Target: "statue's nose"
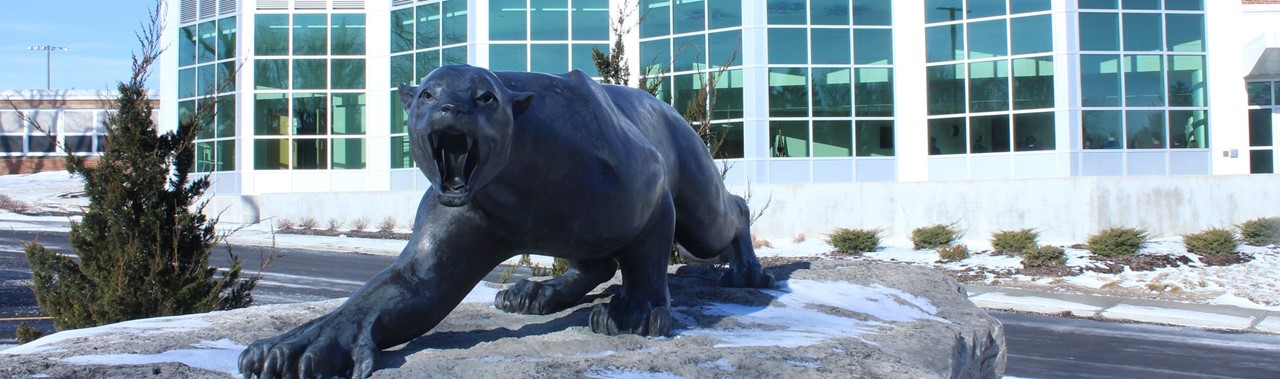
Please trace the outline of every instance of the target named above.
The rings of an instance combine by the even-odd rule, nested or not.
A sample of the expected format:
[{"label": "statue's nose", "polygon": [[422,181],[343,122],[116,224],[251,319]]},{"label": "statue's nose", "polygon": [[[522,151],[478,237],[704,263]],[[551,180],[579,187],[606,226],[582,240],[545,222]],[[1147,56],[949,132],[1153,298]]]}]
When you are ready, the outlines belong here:
[{"label": "statue's nose", "polygon": [[439,112],[449,115],[454,115],[462,113],[462,108],[459,106],[449,103],[451,104],[445,104],[440,107]]}]

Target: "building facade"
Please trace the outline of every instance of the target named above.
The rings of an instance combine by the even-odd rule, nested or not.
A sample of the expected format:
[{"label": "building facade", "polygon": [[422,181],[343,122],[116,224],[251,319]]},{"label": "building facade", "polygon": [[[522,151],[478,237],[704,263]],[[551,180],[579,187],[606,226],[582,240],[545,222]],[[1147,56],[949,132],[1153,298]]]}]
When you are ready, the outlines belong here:
[{"label": "building facade", "polygon": [[[1132,180],[1275,173],[1275,115],[1280,106],[1280,44],[1271,28],[1279,13],[1276,5],[1196,0],[710,0],[183,0],[171,7],[167,35],[175,46],[162,56],[162,124],[175,125],[203,101],[219,110],[199,140],[197,171],[214,176],[213,192],[246,223],[272,217],[383,212],[409,221],[406,211],[428,185],[409,157],[405,113],[398,101],[397,84],[415,83],[439,65],[464,63],[493,69],[561,73],[575,68],[597,77],[590,53],[621,39],[634,85],[653,85],[657,96],[683,112],[701,109],[719,141],[713,153],[725,163],[728,184],[849,191],[917,184],[949,186],[1051,179],[1068,184],[1089,178]],[[344,194],[389,199],[395,206],[310,205],[341,202]],[[264,199],[296,205],[272,212]],[[708,101],[698,93],[706,85],[714,88]],[[949,212],[935,212],[926,218],[949,217]]]},{"label": "building facade", "polygon": [[[0,92],[0,98],[5,99],[0,108],[0,174],[23,174],[64,169],[66,153],[89,157],[88,164],[94,164],[94,158],[106,149],[107,139],[106,121],[110,111],[116,108],[116,93],[110,91],[88,90],[13,90]],[[158,93],[152,91],[150,95],[152,107],[159,107]]]}]

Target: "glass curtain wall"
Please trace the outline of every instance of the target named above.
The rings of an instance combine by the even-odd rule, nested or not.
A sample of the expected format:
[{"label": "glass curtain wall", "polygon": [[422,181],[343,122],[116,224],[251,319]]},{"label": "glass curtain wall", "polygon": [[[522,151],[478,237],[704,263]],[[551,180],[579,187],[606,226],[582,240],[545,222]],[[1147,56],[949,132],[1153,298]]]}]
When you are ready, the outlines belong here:
[{"label": "glass curtain wall", "polygon": [[390,44],[391,48],[389,93],[391,106],[390,149],[391,168],[396,169],[417,167],[409,154],[410,148],[406,126],[408,116],[401,103],[397,87],[401,84],[418,85],[427,74],[444,64],[468,64],[466,43],[469,39],[467,2],[463,0],[446,0],[438,2],[418,5],[392,8],[390,16]]},{"label": "glass curtain wall", "polygon": [[[237,70],[236,47],[237,17],[233,16],[212,20],[180,25],[177,50],[178,58],[178,110],[180,123],[198,122],[202,127],[196,138],[196,155],[194,172],[234,171],[236,167],[236,112],[235,99],[236,87],[235,74]],[[192,6],[196,4],[183,2],[183,6]],[[195,120],[197,114],[203,116]]]},{"label": "glass curtain wall", "polygon": [[1249,96],[1249,130],[1249,149],[1247,153],[1250,164],[1250,174],[1272,174],[1276,172],[1275,158],[1276,154],[1276,145],[1275,140],[1276,128],[1274,124],[1275,114],[1280,111],[1280,82],[1265,81],[1247,83],[1247,89]]},{"label": "glass curtain wall", "polygon": [[581,70],[589,76],[598,77],[598,72],[591,58],[593,48],[608,54],[610,37],[609,0],[494,0],[489,2],[489,37],[490,69],[502,71],[527,71],[553,73],[563,73],[574,69]]}]

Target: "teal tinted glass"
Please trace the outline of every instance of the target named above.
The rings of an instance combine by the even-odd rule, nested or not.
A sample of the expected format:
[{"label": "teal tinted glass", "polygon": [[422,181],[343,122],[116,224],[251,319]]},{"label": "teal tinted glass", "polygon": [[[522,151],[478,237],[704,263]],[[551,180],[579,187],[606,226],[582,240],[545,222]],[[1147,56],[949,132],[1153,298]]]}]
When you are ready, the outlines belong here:
[{"label": "teal tinted glass", "polygon": [[365,139],[361,138],[339,138],[333,140],[332,157],[332,169],[364,169],[366,165],[365,156]]},{"label": "teal tinted glass", "polygon": [[[441,65],[441,54],[440,50],[429,50],[416,53],[414,58],[415,64],[415,76],[419,82]],[[459,49],[457,48],[447,49],[450,50]]]},{"label": "teal tinted glass", "polygon": [[875,156],[895,156],[894,122],[891,120],[857,120],[855,125],[856,133],[856,156],[862,157]]},{"label": "teal tinted glass", "polygon": [[263,14],[254,16],[255,22],[254,51],[256,55],[288,55],[289,39],[289,22],[288,15],[278,14]]},{"label": "teal tinted glass", "polygon": [[1056,135],[1055,116],[1053,112],[1043,112],[1041,113],[1025,113],[1013,115],[1013,138],[1015,151],[1031,151],[1052,150],[1056,149]]},{"label": "teal tinted glass", "polygon": [[1008,38],[1006,28],[1006,21],[1003,19],[989,21],[968,23],[968,40],[969,58],[973,59],[1003,56],[1008,55],[1007,44]]},{"label": "teal tinted glass", "polygon": [[774,117],[808,117],[808,74],[806,68],[769,68],[769,116]]},{"label": "teal tinted glass", "polygon": [[741,69],[728,70],[715,77],[715,102],[713,106],[712,118],[718,120],[741,118],[744,116],[743,108],[744,104],[743,81],[743,73]]},{"label": "teal tinted glass", "polygon": [[433,70],[440,65],[469,64],[468,59],[467,50],[465,46],[460,46],[440,50],[440,63],[432,63],[437,65],[429,68]]},{"label": "teal tinted glass", "polygon": [[522,41],[526,39],[527,31],[527,11],[526,0],[491,0],[490,5],[489,33],[490,40],[503,41]]},{"label": "teal tinted glass", "polygon": [[890,0],[854,0],[852,14],[854,25],[874,25],[887,26],[892,25],[892,5]]},{"label": "teal tinted glass", "polygon": [[768,25],[801,25],[806,24],[808,3],[804,0],[767,0],[766,4],[767,18]]},{"label": "teal tinted glass", "polygon": [[287,94],[281,93],[259,93],[254,95],[254,113],[255,117],[254,134],[259,136],[268,135],[284,135],[288,134],[289,121],[289,106]]},{"label": "teal tinted glass", "polygon": [[236,151],[235,146],[236,140],[222,140],[214,142],[215,148],[215,164],[214,171],[234,171],[236,167],[235,163]]},{"label": "teal tinted glass", "polygon": [[967,18],[980,18],[1005,15],[1007,12],[1005,0],[966,0],[966,6]]},{"label": "teal tinted glass", "polygon": [[713,125],[713,131],[716,141],[717,146],[712,153],[714,158],[719,159],[744,158],[744,135],[742,123],[723,123]]},{"label": "teal tinted glass", "polygon": [[1168,10],[1197,11],[1204,11],[1203,0],[1164,0],[1165,9]]},{"label": "teal tinted glass", "polygon": [[217,24],[218,28],[217,55],[218,60],[234,58],[236,53],[236,33],[237,29],[236,24],[236,17],[229,17],[218,20]]},{"label": "teal tinted glass", "polygon": [[195,67],[179,70],[178,75],[178,98],[190,98],[196,96],[196,78]]},{"label": "teal tinted glass", "polygon": [[215,21],[209,21],[198,24],[198,28],[199,40],[197,46],[197,61],[201,63],[211,62],[216,60],[216,53],[218,32]]},{"label": "teal tinted glass", "polygon": [[530,71],[552,73],[562,73],[568,71],[569,63],[569,56],[568,45],[562,44],[536,44],[530,46],[530,60],[531,64]]},{"label": "teal tinted glass", "polygon": [[966,110],[965,89],[965,74],[963,65],[956,64],[926,67],[928,82],[928,111],[929,115],[962,113]]},{"label": "teal tinted glass", "polygon": [[390,85],[394,87],[402,84],[417,85],[418,83],[414,75],[414,56],[411,52],[410,54],[393,55],[390,59],[391,81]]},{"label": "teal tinted glass", "polygon": [[1051,108],[1055,105],[1054,88],[1053,57],[1037,57],[1035,58],[1014,59],[1012,62],[1014,110],[1045,108]]},{"label": "teal tinted glass", "polygon": [[1081,9],[1117,9],[1117,0],[1078,0],[1078,7]]},{"label": "teal tinted glass", "polygon": [[928,27],[926,29],[926,58],[928,62],[935,62],[955,60],[960,59],[964,50],[964,25],[960,24],[945,25]]},{"label": "teal tinted glass", "polygon": [[1152,13],[1124,13],[1122,18],[1124,38],[1124,51],[1160,51],[1163,47],[1162,39],[1163,33],[1161,15]]},{"label": "teal tinted glass", "polygon": [[809,157],[809,126],[807,121],[771,121],[769,125],[769,133],[771,140],[771,156],[776,157]]},{"label": "teal tinted glass", "polygon": [[969,64],[969,111],[975,113],[979,112],[1002,111],[1009,109],[1009,80],[1008,61],[1004,60],[978,62]]},{"label": "teal tinted glass", "polygon": [[323,93],[294,93],[293,98],[292,123],[292,135],[325,135],[329,133],[327,95]]},{"label": "teal tinted glass", "polygon": [[808,53],[808,33],[806,29],[794,29],[768,28],[768,52],[769,64],[803,64],[807,63]]},{"label": "teal tinted glass", "polygon": [[327,54],[328,40],[327,32],[328,22],[326,14],[295,14],[293,17],[293,55],[323,55]]},{"label": "teal tinted glass", "polygon": [[982,116],[971,117],[969,124],[969,150],[972,153],[1008,152],[1010,148],[1010,128],[1009,115],[1002,114],[998,115]]},{"label": "teal tinted glass", "polygon": [[391,52],[395,53],[414,49],[414,8],[405,8],[392,11],[390,16],[391,41],[390,39]]},{"label": "teal tinted glass", "polygon": [[1082,51],[1120,51],[1120,38],[1119,13],[1080,13],[1079,17],[1080,45]]},{"label": "teal tinted glass", "polygon": [[1084,149],[1123,149],[1124,134],[1122,132],[1122,111],[1108,111],[1084,110],[1082,114],[1082,132],[1084,136]]},{"label": "teal tinted glass", "polygon": [[1246,86],[1247,92],[1249,95],[1249,105],[1253,105],[1268,106],[1272,105],[1272,89],[1271,82],[1249,82]]},{"label": "teal tinted glass", "polygon": [[853,29],[853,44],[854,48],[853,57],[855,64],[891,64],[893,51],[893,29],[860,29]]},{"label": "teal tinted glass", "polygon": [[1208,148],[1208,127],[1207,110],[1181,110],[1171,109],[1168,113],[1168,148]]},{"label": "teal tinted glass", "polygon": [[1158,55],[1126,55],[1123,60],[1124,82],[1126,106],[1150,106],[1154,107],[1165,106],[1164,67],[1162,56]]},{"label": "teal tinted glass", "polygon": [[572,18],[572,39],[577,41],[596,40],[609,40],[609,0],[574,0],[573,5]]},{"label": "teal tinted glass", "polygon": [[1169,106],[1174,107],[1202,107],[1207,106],[1207,84],[1206,80],[1207,74],[1205,64],[1205,57],[1201,55],[1169,55],[1168,60],[1168,69],[1167,84],[1169,92],[1168,96]]},{"label": "teal tinted glass", "polygon": [[258,139],[254,141],[254,170],[265,170],[288,169],[290,161],[288,139]]},{"label": "teal tinted glass", "polygon": [[706,51],[704,39],[706,35],[700,34],[696,34],[690,36],[675,38],[673,43],[677,53],[674,60],[674,71],[683,71],[701,69],[705,67]]},{"label": "teal tinted glass", "polygon": [[645,41],[640,43],[640,49],[639,62],[643,72],[652,75],[669,70],[671,57],[669,44],[669,40],[663,39],[656,40]]},{"label": "teal tinted glass", "polygon": [[855,115],[861,117],[884,117],[893,116],[894,109],[892,68],[855,68],[855,75],[854,93],[855,101]]},{"label": "teal tinted glass", "polygon": [[1250,146],[1272,146],[1273,142],[1273,130],[1272,111],[1269,109],[1251,109],[1249,112],[1249,140]]},{"label": "teal tinted glass", "polygon": [[329,160],[328,155],[328,145],[326,139],[292,139],[293,156],[292,165],[293,169],[327,169]]},{"label": "teal tinted glass", "polygon": [[178,47],[179,66],[188,66],[196,63],[196,48],[198,37],[197,26],[192,25],[184,27],[179,30]]},{"label": "teal tinted glass", "polygon": [[672,16],[674,33],[678,34],[682,33],[702,31],[706,29],[705,22],[705,2],[701,0],[671,0],[675,3]]},{"label": "teal tinted glass", "polygon": [[709,29],[717,29],[721,28],[741,26],[742,12],[742,7],[741,0],[714,0],[708,2],[708,25]]},{"label": "teal tinted glass", "polygon": [[390,129],[390,134],[396,134],[407,133],[407,120],[408,116],[407,112],[404,108],[404,104],[401,100],[398,90],[392,90],[390,93],[390,105],[391,103],[390,118],[391,122]]},{"label": "teal tinted glass", "polygon": [[1121,0],[1123,9],[1142,10],[1156,10],[1160,9],[1162,0]]},{"label": "teal tinted glass", "polygon": [[703,75],[699,73],[689,74],[675,75],[667,78],[672,82],[673,92],[673,98],[671,103],[679,114],[684,115],[687,113],[691,101],[698,101],[697,95],[704,82]]},{"label": "teal tinted glass", "polygon": [[741,65],[741,30],[732,30],[722,32],[712,33],[708,35],[709,44],[708,51],[709,64],[713,66],[718,67],[726,65],[733,66]]},{"label": "teal tinted glass", "polygon": [[448,45],[462,43],[466,42],[468,38],[467,31],[467,16],[466,1],[460,0],[447,0],[441,3],[441,29],[442,45]]},{"label": "teal tinted glass", "polygon": [[944,22],[962,20],[965,18],[964,5],[962,0],[925,0],[925,9],[926,23]]},{"label": "teal tinted glass", "polygon": [[929,140],[928,145],[930,155],[939,155],[962,154],[968,152],[968,144],[966,140],[966,120],[962,117],[955,118],[935,119],[929,120],[928,127]]},{"label": "teal tinted glass", "polygon": [[492,44],[489,46],[490,56],[490,69],[497,71],[527,71],[527,52],[526,45],[522,44]]},{"label": "teal tinted glass", "polygon": [[390,140],[390,153],[391,169],[397,169],[410,168],[415,166],[410,153],[410,139],[406,136],[393,136]]},{"label": "teal tinted glass", "polygon": [[292,63],[292,89],[326,89],[328,76],[327,64],[327,60],[323,59],[294,59]]},{"label": "teal tinted glass", "polygon": [[225,95],[217,98],[216,103],[216,121],[215,119],[216,137],[219,138],[234,137],[236,134],[235,122],[236,118],[235,96],[229,95]]},{"label": "teal tinted glass", "polygon": [[331,96],[331,113],[333,121],[332,134],[339,135],[360,135],[365,134],[366,129],[365,127],[366,95],[362,93],[338,93]]},{"label": "teal tinted glass", "polygon": [[852,121],[848,120],[837,120],[835,121],[815,121],[813,124],[813,144],[812,148],[814,157],[847,157],[853,155],[853,142]]},{"label": "teal tinted glass", "polygon": [[848,117],[852,115],[853,98],[851,85],[852,73],[850,68],[813,68],[812,73],[812,116],[817,117]]},{"label": "teal tinted glass", "polygon": [[1167,51],[1174,51],[1201,52],[1205,51],[1204,43],[1205,35],[1205,22],[1203,14],[1166,14],[1167,28]]},{"label": "teal tinted glass", "polygon": [[196,87],[198,96],[205,96],[214,94],[218,87],[218,83],[216,77],[216,65],[201,65],[197,67],[197,78]]},{"label": "teal tinted glass", "polygon": [[568,9],[567,0],[530,0],[530,40],[549,40],[562,41],[568,39]]},{"label": "teal tinted glass", "polygon": [[1049,15],[1011,18],[1010,23],[1010,34],[1012,55],[1052,52],[1052,21]]},{"label": "teal tinted glass", "polygon": [[215,84],[219,93],[236,91],[237,85],[235,78],[237,64],[233,61],[227,61],[225,62],[215,64],[217,69],[217,75]]},{"label": "teal tinted glass", "polygon": [[1100,55],[1084,54],[1080,56],[1081,64],[1081,86],[1082,106],[1121,106],[1120,98],[1121,92],[1120,57],[1115,55]]},{"label": "teal tinted glass", "polygon": [[846,0],[811,0],[809,8],[810,16],[810,23],[813,25],[850,25],[850,1]]},{"label": "teal tinted glass", "polygon": [[330,50],[332,55],[363,55],[365,52],[365,38],[366,34],[365,15],[361,14],[335,14],[332,16],[331,31],[332,44]]},{"label": "teal tinted glass", "polygon": [[365,59],[333,59],[331,62],[331,89],[364,89],[366,81]]},{"label": "teal tinted glass", "polygon": [[[213,142],[197,142],[194,144],[195,148],[195,166],[194,171],[199,172],[211,172],[213,169],[214,151]],[[87,148],[77,148],[73,147],[71,151],[82,152],[87,150]],[[70,144],[71,137],[68,135],[68,144]]]},{"label": "teal tinted glass", "polygon": [[1133,149],[1160,149],[1165,147],[1166,136],[1165,123],[1165,110],[1126,110],[1125,115],[1127,138],[1127,147]]},{"label": "teal tinted glass", "polygon": [[1046,11],[1051,10],[1051,2],[1048,0],[1011,0],[1009,6],[1009,13],[1014,14],[1033,12]]},{"label": "teal tinted glass", "polygon": [[850,39],[850,30],[845,28],[837,28],[835,29],[811,29],[812,39],[815,46],[822,46],[812,50],[811,64],[847,64],[851,62]]},{"label": "teal tinted glass", "polygon": [[416,48],[421,49],[441,46],[441,22],[440,7],[441,3],[432,3],[418,6],[416,13]]},{"label": "teal tinted glass", "polygon": [[601,44],[573,44],[571,47],[571,69],[581,70],[589,76],[596,77],[601,76],[592,57],[592,52],[593,48],[598,50],[607,56],[610,53],[608,44],[599,43]]},{"label": "teal tinted glass", "polygon": [[254,62],[254,77],[255,89],[266,90],[282,90],[288,88],[288,74],[289,76],[288,64],[289,60],[285,59],[256,59]]},{"label": "teal tinted glass", "polygon": [[642,0],[640,13],[642,16],[640,22],[640,34],[641,38],[665,35],[670,34],[670,16],[671,9],[670,0]]}]

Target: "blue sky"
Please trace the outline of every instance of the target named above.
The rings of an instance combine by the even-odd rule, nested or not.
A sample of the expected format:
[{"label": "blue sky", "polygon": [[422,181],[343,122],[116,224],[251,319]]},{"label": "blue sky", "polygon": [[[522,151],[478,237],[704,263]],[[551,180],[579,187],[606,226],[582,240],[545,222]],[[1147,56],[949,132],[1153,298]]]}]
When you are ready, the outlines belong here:
[{"label": "blue sky", "polygon": [[[66,47],[70,50],[52,52],[52,89],[107,89],[114,90],[117,82],[127,79],[131,72],[131,54],[139,48],[135,34],[156,4],[153,0],[49,0],[37,1],[3,0],[5,10],[0,13],[0,90],[21,89],[43,89],[46,85],[46,52],[27,50],[30,45],[49,45]],[[150,88],[157,88],[158,74],[154,69],[148,84]]]}]

